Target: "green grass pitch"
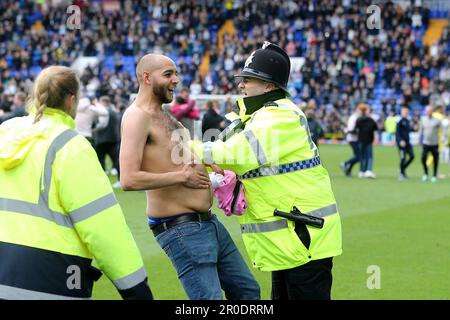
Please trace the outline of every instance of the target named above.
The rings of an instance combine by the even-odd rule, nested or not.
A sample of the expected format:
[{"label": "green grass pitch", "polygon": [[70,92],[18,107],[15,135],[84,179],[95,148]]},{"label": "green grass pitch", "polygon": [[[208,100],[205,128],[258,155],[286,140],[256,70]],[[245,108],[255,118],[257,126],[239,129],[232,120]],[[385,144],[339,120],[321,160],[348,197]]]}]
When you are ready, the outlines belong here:
[{"label": "green grass pitch", "polygon": [[[345,177],[339,169],[339,163],[347,159],[352,152],[348,145],[324,145],[320,147],[321,160],[329,172],[342,219],[343,237],[343,255],[334,258],[332,299],[450,299],[450,190],[449,165],[440,164],[440,172],[447,176],[434,184],[421,182],[422,170],[420,162],[420,148],[415,149],[416,158],[408,170],[410,180],[398,181],[399,171],[398,167],[399,157],[396,147],[374,147],[374,171],[378,176],[374,180]],[[149,277],[149,283],[156,299],[182,300],[187,298],[168,258],[156,242],[148,227],[145,214],[146,201],[144,192],[124,192],[120,190],[116,192],[130,228],[140,248]],[[247,262],[249,262],[240,234],[237,217],[227,217],[220,211],[216,209],[214,211],[227,228]],[[103,275],[94,287],[93,299],[120,299],[112,283]],[[270,299],[270,274],[250,268],[261,286],[262,299]],[[369,289],[373,276],[371,267],[380,268],[378,288]],[[353,170],[357,174],[358,164]]]}]

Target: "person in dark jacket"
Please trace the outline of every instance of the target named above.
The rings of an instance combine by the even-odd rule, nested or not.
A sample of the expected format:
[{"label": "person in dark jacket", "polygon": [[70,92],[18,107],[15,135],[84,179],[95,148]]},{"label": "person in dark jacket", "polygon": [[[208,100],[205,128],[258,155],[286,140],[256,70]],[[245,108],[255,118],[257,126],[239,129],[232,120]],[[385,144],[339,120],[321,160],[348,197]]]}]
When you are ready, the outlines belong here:
[{"label": "person in dark jacket", "polygon": [[376,123],[369,115],[369,106],[366,104],[359,104],[358,108],[361,115],[356,121],[355,130],[358,136],[358,140],[360,153],[360,168],[359,177],[372,178],[376,177],[372,170],[373,160],[373,143],[376,130],[377,131],[378,127]]},{"label": "person in dark jacket", "polygon": [[[96,131],[94,135],[94,140],[95,148],[98,158],[104,170],[105,168],[105,163],[106,155],[109,155],[112,161],[112,165],[117,171],[118,175],[118,179],[120,179],[119,156],[119,145],[120,141],[119,124],[119,115],[114,109],[110,102],[110,98],[106,96],[102,96],[99,100],[100,105],[104,107],[108,112],[108,123],[105,128],[100,130]],[[116,188],[120,187],[120,183],[116,183],[112,186]]]},{"label": "person in dark jacket", "polygon": [[412,146],[410,143],[410,139],[409,136],[412,129],[410,122],[408,118],[409,110],[407,107],[402,107],[401,112],[401,118],[397,124],[396,135],[396,143],[399,150],[400,156],[400,173],[399,180],[403,180],[407,178],[406,172],[406,168],[411,164],[414,159],[414,154]]},{"label": "person in dark jacket", "polygon": [[319,139],[323,138],[324,136],[324,131],[322,127],[318,121],[317,122],[316,116],[314,110],[309,110],[306,112],[307,120],[312,140],[317,147],[319,144]]},{"label": "person in dark jacket", "polygon": [[26,116],[27,114],[25,107],[26,99],[26,94],[22,92],[17,92],[14,97],[14,100],[12,106],[10,107],[11,111],[7,113],[1,114],[0,115],[0,124],[12,118]]},{"label": "person in dark jacket", "polygon": [[214,141],[220,131],[223,130],[225,124],[224,117],[220,116],[220,111],[215,101],[209,100],[206,104],[206,111],[203,117],[202,122],[202,133],[203,141]]}]

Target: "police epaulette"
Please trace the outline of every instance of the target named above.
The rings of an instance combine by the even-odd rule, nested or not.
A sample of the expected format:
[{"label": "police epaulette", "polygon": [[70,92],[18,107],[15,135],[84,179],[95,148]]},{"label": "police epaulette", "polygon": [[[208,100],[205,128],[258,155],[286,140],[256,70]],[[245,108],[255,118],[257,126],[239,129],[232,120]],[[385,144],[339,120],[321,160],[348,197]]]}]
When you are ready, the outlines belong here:
[{"label": "police epaulette", "polygon": [[275,102],[271,101],[267,102],[262,106],[265,107],[276,107],[280,106]]}]

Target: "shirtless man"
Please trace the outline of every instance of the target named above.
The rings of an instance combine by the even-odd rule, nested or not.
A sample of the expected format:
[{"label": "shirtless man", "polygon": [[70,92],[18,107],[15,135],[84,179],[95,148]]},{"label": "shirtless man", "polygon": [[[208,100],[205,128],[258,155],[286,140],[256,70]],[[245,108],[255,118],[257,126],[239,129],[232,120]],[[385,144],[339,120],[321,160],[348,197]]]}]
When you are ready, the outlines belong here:
[{"label": "shirtless man", "polygon": [[146,190],[147,198],[147,214],[149,218],[149,224],[159,244],[170,258],[187,295],[191,299],[222,299],[222,288],[228,299],[260,299],[259,287],[226,229],[209,210],[212,204],[212,194],[209,179],[204,165],[184,164],[173,157],[175,148],[179,148],[181,142],[173,139],[173,131],[183,130],[182,125],[162,109],[162,104],[172,102],[174,90],[179,81],[176,67],[173,61],[166,56],[154,54],[147,54],[139,60],[136,70],[139,83],[138,95],[132,104],[125,112],[122,122],[122,137],[120,153],[121,181],[122,188],[126,191],[133,190]]}]

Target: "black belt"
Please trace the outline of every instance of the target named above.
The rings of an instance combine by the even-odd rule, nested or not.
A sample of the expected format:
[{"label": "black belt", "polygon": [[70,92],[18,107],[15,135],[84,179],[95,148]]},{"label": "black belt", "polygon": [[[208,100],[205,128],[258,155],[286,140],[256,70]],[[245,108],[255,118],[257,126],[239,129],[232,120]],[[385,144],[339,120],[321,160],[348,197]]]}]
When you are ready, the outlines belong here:
[{"label": "black belt", "polygon": [[207,221],[211,219],[212,217],[211,211],[207,211],[209,212],[201,213],[188,213],[167,222],[162,223],[154,226],[149,226],[152,231],[155,237],[161,233],[179,224],[187,222],[191,222],[193,221],[198,222]]}]

